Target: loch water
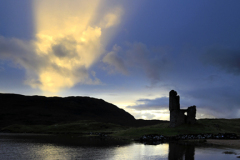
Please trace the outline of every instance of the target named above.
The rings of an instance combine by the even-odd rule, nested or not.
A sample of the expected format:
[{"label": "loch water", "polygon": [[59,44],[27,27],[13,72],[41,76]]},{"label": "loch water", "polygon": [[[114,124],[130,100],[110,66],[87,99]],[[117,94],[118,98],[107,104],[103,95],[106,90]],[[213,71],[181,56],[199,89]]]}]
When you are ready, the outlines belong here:
[{"label": "loch water", "polygon": [[[211,146],[207,146],[181,145],[174,143],[167,143],[156,145],[147,145],[139,143],[125,141],[109,138],[102,138],[94,137],[88,138],[77,135],[63,135],[31,134],[18,134],[0,133],[0,159],[3,160],[79,160],[129,160],[127,159],[136,160],[206,160],[236,160],[240,153],[240,149],[222,148],[218,148]],[[227,151],[232,154],[223,154]]]}]

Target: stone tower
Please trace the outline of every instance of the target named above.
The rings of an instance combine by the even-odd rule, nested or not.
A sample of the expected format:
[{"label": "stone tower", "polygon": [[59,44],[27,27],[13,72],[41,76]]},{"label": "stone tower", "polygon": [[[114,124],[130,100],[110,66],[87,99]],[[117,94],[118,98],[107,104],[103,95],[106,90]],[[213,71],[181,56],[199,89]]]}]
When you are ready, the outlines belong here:
[{"label": "stone tower", "polygon": [[[189,124],[193,124],[196,123],[196,118],[195,120],[196,114],[196,106],[192,106],[187,108],[188,109],[180,109],[180,98],[176,91],[172,90],[169,93],[169,101],[170,119],[170,127],[175,127],[185,123]],[[187,113],[187,115],[184,114]]]},{"label": "stone tower", "polygon": [[178,96],[176,91],[172,90],[171,90],[169,94],[169,110],[171,111],[176,110],[180,110],[180,101],[179,103],[180,99],[179,96]]}]

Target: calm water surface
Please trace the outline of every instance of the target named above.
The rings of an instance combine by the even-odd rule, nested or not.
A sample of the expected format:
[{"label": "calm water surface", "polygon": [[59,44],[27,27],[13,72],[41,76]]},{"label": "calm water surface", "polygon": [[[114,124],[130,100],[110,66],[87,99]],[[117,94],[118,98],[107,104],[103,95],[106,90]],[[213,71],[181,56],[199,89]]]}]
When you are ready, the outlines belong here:
[{"label": "calm water surface", "polygon": [[[186,146],[174,144],[147,145],[135,143],[131,143],[118,140],[108,139],[107,140],[96,138],[85,138],[75,135],[44,135],[22,134],[8,134],[0,133],[0,160],[33,160],[72,160],[78,159],[91,160],[103,160],[107,159],[112,160],[124,159],[149,160],[166,160],[164,159],[173,160],[183,159],[188,160],[201,160],[205,159],[214,160],[231,160],[233,159],[238,160],[237,156],[240,156],[240,150],[225,148],[213,148],[207,147],[207,148],[191,146]],[[235,154],[223,154],[224,151],[229,151],[237,153]]]}]

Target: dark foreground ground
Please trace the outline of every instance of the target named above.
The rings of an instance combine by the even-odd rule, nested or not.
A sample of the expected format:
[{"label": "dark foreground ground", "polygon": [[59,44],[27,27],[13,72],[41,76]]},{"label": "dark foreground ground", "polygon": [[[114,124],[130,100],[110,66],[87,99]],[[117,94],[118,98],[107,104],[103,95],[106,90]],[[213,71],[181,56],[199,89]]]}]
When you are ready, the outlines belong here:
[{"label": "dark foreground ground", "polygon": [[[199,119],[195,125],[184,125],[174,128],[169,128],[169,122],[162,121],[158,121],[158,124],[152,125],[136,127],[125,126],[116,124],[99,122],[87,120],[78,121],[69,123],[62,123],[50,125],[23,125],[15,124],[5,127],[1,128],[1,132],[27,133],[49,133],[58,134],[63,133],[84,134],[93,133],[100,132],[98,133],[104,132],[111,133],[112,136],[123,137],[129,139],[137,138],[143,135],[152,134],[157,134],[165,136],[174,136],[182,134],[199,134],[210,133],[214,134],[221,133],[234,133],[240,136],[240,119]],[[145,123],[142,119],[140,122],[141,124],[143,122],[146,125],[147,121]]]},{"label": "dark foreground ground", "polygon": [[[63,123],[51,125],[22,125],[16,124],[1,128],[1,132],[16,133],[37,133],[44,134],[42,133],[53,134],[76,134],[84,136],[105,136],[120,139],[131,140],[138,139],[146,135],[160,135],[168,137],[177,137],[177,135],[191,135],[202,134],[202,135],[207,133],[216,134],[223,133],[221,134],[230,133],[235,133],[239,138],[240,134],[240,119],[199,119],[195,125],[184,125],[174,128],[169,128],[169,122],[161,121],[154,125],[136,127],[132,127],[108,123],[99,122],[87,120],[78,121],[70,123]],[[208,139],[203,141],[198,139],[189,139],[185,141],[192,141],[197,143],[202,142],[207,145],[215,145],[232,148],[236,148],[240,149],[240,139]],[[140,123],[144,122],[142,123],[145,125],[149,122],[141,120]]]}]

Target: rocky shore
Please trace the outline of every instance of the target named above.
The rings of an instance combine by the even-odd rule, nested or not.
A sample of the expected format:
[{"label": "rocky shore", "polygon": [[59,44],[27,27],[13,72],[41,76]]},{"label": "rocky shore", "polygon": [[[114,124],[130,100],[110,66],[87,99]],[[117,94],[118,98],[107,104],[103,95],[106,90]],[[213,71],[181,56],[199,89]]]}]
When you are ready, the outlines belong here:
[{"label": "rocky shore", "polygon": [[210,133],[206,134],[184,134],[173,136],[165,136],[157,134],[152,134],[144,135],[138,139],[135,139],[135,141],[146,144],[155,145],[160,144],[166,142],[182,140],[186,140],[197,139],[202,140],[206,139],[219,140],[233,140],[240,139],[240,137],[234,133],[223,133],[213,134]]}]

